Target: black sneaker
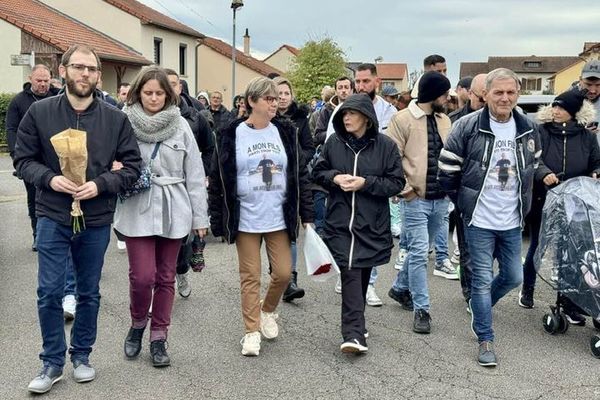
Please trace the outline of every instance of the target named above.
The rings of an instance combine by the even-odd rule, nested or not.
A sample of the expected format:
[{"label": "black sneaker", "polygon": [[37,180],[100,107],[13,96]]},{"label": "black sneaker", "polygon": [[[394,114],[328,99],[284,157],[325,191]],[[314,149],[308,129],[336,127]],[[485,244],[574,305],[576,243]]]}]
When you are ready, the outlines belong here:
[{"label": "black sneaker", "polygon": [[493,347],[493,342],[488,341],[484,341],[479,344],[478,362],[481,366],[488,367],[497,367],[497,361],[495,353]]},{"label": "black sneaker", "polygon": [[534,306],[534,301],[533,296],[534,290],[533,288],[529,288],[523,287],[519,294],[519,306],[524,307],[522,308],[532,309]]},{"label": "black sneaker", "polygon": [[414,318],[413,331],[417,333],[424,334],[429,334],[431,330],[430,322],[431,318],[428,312],[422,309],[416,310]]},{"label": "black sneaker", "polygon": [[586,318],[582,315],[576,311],[564,309],[565,310],[563,310],[567,319],[571,325],[581,326],[585,326],[586,322]]},{"label": "black sneaker", "polygon": [[356,353],[354,354],[367,353],[368,349],[365,338],[361,339],[363,340],[358,339],[354,339],[346,340],[340,347],[341,352],[346,353]]},{"label": "black sneaker", "polygon": [[399,303],[403,309],[409,311],[413,311],[413,306],[412,297],[409,290],[405,290],[397,291],[393,287],[388,291],[388,296]]}]

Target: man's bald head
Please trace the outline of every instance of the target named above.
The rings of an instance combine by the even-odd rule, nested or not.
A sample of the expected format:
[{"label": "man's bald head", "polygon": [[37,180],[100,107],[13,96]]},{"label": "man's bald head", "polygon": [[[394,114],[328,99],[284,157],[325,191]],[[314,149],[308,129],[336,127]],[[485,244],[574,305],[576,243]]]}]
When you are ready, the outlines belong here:
[{"label": "man's bald head", "polygon": [[485,101],[483,97],[483,91],[485,88],[485,81],[488,74],[478,74],[473,78],[469,92],[470,106],[472,110],[477,110],[483,108],[485,104]]}]

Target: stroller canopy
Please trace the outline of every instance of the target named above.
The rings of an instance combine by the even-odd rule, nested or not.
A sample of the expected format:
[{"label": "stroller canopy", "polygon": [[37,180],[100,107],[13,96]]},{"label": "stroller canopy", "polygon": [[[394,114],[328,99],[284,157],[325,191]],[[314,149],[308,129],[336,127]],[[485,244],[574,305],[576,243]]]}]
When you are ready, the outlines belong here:
[{"label": "stroller canopy", "polygon": [[587,313],[596,319],[600,318],[600,269],[599,265],[600,245],[600,180],[584,177],[576,177],[568,180],[549,191],[544,205],[539,245],[534,258],[534,264],[539,276],[554,289],[559,291]]}]

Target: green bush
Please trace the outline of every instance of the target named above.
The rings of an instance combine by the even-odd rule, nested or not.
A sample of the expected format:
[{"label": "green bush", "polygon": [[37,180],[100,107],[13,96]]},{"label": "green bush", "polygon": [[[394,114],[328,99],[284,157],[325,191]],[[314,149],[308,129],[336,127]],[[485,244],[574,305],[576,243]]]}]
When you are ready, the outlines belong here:
[{"label": "green bush", "polygon": [[14,93],[0,93],[0,143],[6,143],[6,131],[5,127],[6,115],[9,104],[12,99],[15,95]]}]

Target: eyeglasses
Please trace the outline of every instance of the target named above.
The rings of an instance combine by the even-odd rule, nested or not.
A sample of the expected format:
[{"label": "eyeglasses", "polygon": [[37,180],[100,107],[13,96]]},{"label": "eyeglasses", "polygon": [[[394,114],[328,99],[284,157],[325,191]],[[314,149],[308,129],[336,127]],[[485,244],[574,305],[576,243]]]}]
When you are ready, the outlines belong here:
[{"label": "eyeglasses", "polygon": [[100,71],[99,67],[95,66],[89,66],[82,64],[70,64],[66,67],[71,67],[76,70],[76,71],[81,73],[85,71],[86,67],[88,71],[88,72],[92,74]]},{"label": "eyeglasses", "polygon": [[476,94],[475,92],[471,91],[470,93],[477,98],[480,103],[485,103],[485,99],[480,95]]},{"label": "eyeglasses", "polygon": [[269,103],[276,102],[278,101],[278,98],[273,96],[263,96],[262,99]]}]

